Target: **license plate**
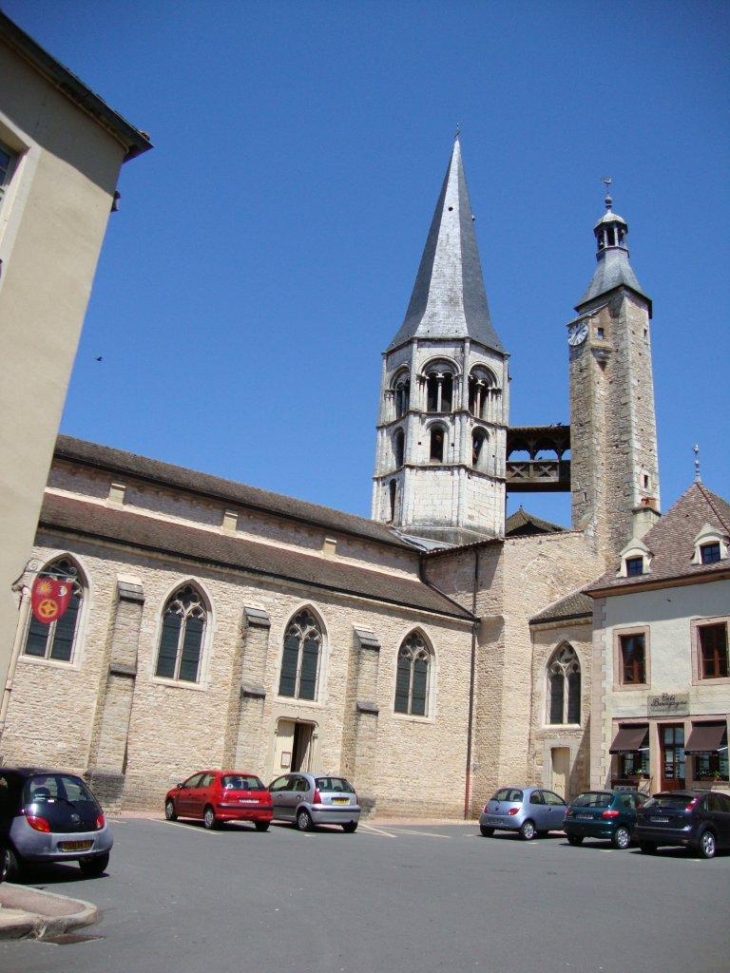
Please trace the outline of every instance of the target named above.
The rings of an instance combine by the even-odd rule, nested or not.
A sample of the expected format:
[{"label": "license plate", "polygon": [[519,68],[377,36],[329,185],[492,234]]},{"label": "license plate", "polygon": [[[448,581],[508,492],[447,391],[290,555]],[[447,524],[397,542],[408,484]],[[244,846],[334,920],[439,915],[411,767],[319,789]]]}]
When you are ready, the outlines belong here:
[{"label": "license plate", "polygon": [[349,799],[347,798],[333,798],[331,803],[340,805],[345,804],[349,804]]},{"label": "license plate", "polygon": [[593,816],[588,814],[584,814],[580,815],[576,815],[577,820],[586,821],[591,821],[593,820]]},{"label": "license plate", "polygon": [[94,842],[90,840],[79,840],[77,841],[65,841],[59,842],[58,847],[60,851],[81,851],[90,849]]},{"label": "license plate", "polygon": [[651,817],[650,820],[654,823],[669,823],[669,818],[667,817]]},{"label": "license plate", "polygon": [[257,804],[260,802],[256,799],[250,799],[240,798],[239,801],[240,804],[245,804],[250,805]]}]

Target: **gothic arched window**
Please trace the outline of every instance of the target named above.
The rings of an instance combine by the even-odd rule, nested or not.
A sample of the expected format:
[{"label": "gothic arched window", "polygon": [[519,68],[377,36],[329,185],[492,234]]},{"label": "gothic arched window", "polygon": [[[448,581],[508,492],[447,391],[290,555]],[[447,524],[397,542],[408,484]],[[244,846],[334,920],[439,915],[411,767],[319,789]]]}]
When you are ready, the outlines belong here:
[{"label": "gothic arched window", "polygon": [[395,698],[395,712],[418,716],[427,716],[429,678],[431,663],[431,656],[422,636],[415,631],[404,640],[398,653]]},{"label": "gothic arched window", "polygon": [[25,655],[65,662],[71,662],[78,630],[84,591],[77,565],[69,558],[64,556],[53,561],[43,569],[42,575],[57,580],[66,580],[72,587],[72,594],[66,610],[62,616],[49,624],[38,621],[32,614],[26,635],[23,651]]},{"label": "gothic arched window", "polygon": [[193,584],[187,583],[178,588],[170,597],[165,605],[155,674],[159,677],[187,682],[198,682],[200,674],[200,666],[207,616],[207,611],[200,593]]},{"label": "gothic arched window", "polygon": [[297,614],[289,625],[285,633],[279,689],[279,695],[308,700],[316,699],[318,674],[322,643],[322,634],[320,626],[311,611],[304,609]]},{"label": "gothic arched window", "polygon": [[548,701],[549,711],[548,718],[550,724],[579,724],[581,719],[581,673],[579,661],[574,649],[568,644],[564,644],[555,651],[548,665]]}]

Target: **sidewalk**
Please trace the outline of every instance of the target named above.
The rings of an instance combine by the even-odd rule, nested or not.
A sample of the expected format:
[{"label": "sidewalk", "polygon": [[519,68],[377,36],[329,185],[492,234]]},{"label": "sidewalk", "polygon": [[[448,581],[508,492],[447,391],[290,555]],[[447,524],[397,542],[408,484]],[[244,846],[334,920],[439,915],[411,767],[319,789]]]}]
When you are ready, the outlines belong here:
[{"label": "sidewalk", "polygon": [[30,938],[46,938],[62,934],[97,921],[99,909],[91,903],[11,883],[2,883],[0,887],[0,940]]}]

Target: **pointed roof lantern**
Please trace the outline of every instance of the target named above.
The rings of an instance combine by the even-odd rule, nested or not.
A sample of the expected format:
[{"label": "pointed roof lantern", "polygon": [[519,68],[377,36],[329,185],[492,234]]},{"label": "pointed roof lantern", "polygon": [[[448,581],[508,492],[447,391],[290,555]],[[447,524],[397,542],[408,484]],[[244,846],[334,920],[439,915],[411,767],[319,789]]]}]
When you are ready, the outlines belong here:
[{"label": "pointed roof lantern", "polygon": [[462,161],[459,137],[457,132],[451,157],[424,249],[409,305],[402,325],[389,347],[388,352],[414,338],[445,339],[454,338],[459,339],[470,338],[504,355],[504,349],[491,323],[474,227],[474,223]]},{"label": "pointed roof lantern", "polygon": [[[629,262],[629,250],[625,240],[628,234],[628,225],[624,218],[612,211],[613,199],[608,194],[605,198],[606,213],[594,226],[597,249],[596,257],[598,264],[590,284],[587,290],[576,307],[577,311],[584,305],[621,286],[629,288],[648,301],[650,317],[652,312],[652,301],[641,287]],[[611,180],[603,180],[609,184]]]}]

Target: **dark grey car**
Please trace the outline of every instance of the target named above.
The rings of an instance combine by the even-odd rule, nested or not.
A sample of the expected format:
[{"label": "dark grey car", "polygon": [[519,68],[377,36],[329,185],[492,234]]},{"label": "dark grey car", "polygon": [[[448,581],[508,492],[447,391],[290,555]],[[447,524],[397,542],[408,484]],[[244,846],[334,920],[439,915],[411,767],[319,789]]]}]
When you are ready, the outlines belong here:
[{"label": "dark grey car", "polygon": [[269,787],[272,799],[274,820],[294,822],[300,830],[307,831],[320,824],[339,824],[345,832],[352,833],[357,829],[360,811],[355,790],[346,778],[336,775],[298,772],[283,775],[272,782]]},{"label": "dark grey car", "polygon": [[653,854],[660,845],[683,846],[689,851],[707,859],[714,857],[718,849],[730,849],[730,795],[714,791],[670,791],[656,794],[643,805],[637,813],[636,837],[643,853]]},{"label": "dark grey car", "polygon": [[562,830],[567,807],[565,800],[556,793],[537,786],[509,786],[498,789],[493,796],[485,805],[479,820],[481,835],[490,836],[497,830],[507,830],[516,831],[523,840],[531,840],[538,834],[556,830]]},{"label": "dark grey car", "polygon": [[101,875],[107,868],[113,839],[101,807],[83,780],[75,775],[60,771],[35,768],[4,768],[0,769],[0,828],[7,837],[7,845],[0,869],[5,880],[15,879],[27,863],[43,863],[76,861],[85,875],[92,877]]}]

